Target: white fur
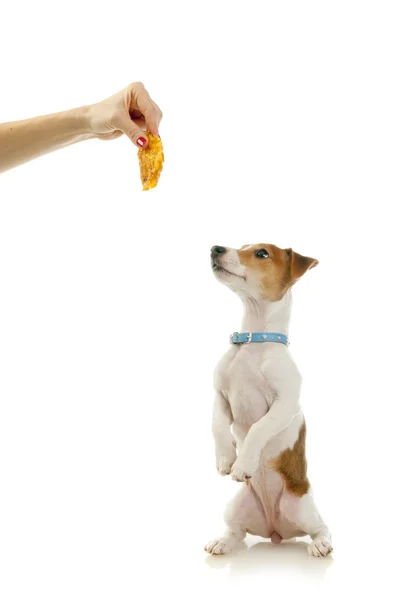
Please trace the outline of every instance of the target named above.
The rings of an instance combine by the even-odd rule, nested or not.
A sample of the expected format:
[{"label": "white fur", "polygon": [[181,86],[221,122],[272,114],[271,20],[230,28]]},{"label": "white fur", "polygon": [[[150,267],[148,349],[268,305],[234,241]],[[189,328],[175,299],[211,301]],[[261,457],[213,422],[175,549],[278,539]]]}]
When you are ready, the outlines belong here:
[{"label": "white fur", "polygon": [[[273,342],[232,345],[216,367],[214,382],[216,393],[213,415],[213,432],[216,450],[216,466],[221,475],[231,475],[235,481],[250,480],[250,485],[244,485],[226,509],[225,518],[228,528],[225,534],[209,543],[205,549],[212,554],[222,554],[230,551],[248,532],[275,540],[309,534],[314,540],[309,546],[309,553],[314,556],[324,556],[332,550],[329,532],[314,503],[311,491],[300,498],[288,492],[281,476],[269,467],[269,460],[276,457],[284,450],[293,446],[296,441],[304,418],[300,407],[301,376],[286,345]],[[262,299],[256,279],[240,263],[237,251],[229,249],[219,262],[229,273],[222,271],[216,272],[217,278],[241,296],[244,306],[244,315],[241,331],[267,331],[288,334],[291,306],[291,293],[290,289],[278,302],[270,302]]]}]

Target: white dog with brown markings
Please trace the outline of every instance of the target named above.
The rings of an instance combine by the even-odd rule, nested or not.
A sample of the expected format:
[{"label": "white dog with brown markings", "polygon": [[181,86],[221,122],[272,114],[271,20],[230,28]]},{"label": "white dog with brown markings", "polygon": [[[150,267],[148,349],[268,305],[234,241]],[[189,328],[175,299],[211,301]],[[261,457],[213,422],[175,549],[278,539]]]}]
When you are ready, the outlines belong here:
[{"label": "white dog with brown markings", "polygon": [[243,247],[239,250],[216,246],[211,251],[212,268],[217,279],[240,296],[244,305],[243,332],[231,335],[231,347],[218,364],[215,374],[215,387],[216,393],[213,415],[213,432],[215,441],[217,469],[221,475],[231,475],[234,480],[245,483],[227,507],[225,514],[227,529],[224,535],[209,542],[204,550],[215,555],[228,553],[249,533],[271,539],[273,543],[299,536],[310,535],[313,541],[308,547],[309,554],[318,557],[325,556],[332,552],[331,536],[315,505],[307,475],[305,451],[306,425],[300,405],[301,376],[289,352],[287,339],[291,307],[291,287],[305,272],[318,264],[317,260],[303,256],[289,249],[283,249],[271,244],[257,244]]}]

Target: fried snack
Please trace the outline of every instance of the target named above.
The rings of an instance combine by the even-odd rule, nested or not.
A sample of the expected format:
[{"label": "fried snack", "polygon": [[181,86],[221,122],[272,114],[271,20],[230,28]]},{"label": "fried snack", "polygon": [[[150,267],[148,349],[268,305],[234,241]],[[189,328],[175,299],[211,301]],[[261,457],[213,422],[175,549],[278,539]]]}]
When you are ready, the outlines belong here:
[{"label": "fried snack", "polygon": [[159,137],[148,132],[146,134],[148,141],[147,146],[138,150],[138,156],[139,160],[141,181],[143,186],[143,190],[148,190],[156,187],[163,167],[164,158],[162,142]]}]

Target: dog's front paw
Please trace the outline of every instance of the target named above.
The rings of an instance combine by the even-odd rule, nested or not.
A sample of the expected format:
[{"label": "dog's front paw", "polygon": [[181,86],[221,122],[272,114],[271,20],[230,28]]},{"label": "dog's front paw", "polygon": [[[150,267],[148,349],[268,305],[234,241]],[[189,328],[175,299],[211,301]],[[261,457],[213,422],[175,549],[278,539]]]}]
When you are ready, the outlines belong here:
[{"label": "dog's front paw", "polygon": [[312,543],[308,545],[308,551],[311,556],[322,557],[326,556],[333,551],[332,543],[327,537],[323,536],[318,538],[314,539]]},{"label": "dog's front paw", "polygon": [[227,475],[231,473],[231,468],[234,462],[234,461],[231,462],[229,458],[224,456],[222,456],[217,459],[217,470],[219,474],[223,476]]},{"label": "dog's front paw", "polygon": [[230,452],[223,454],[218,454],[216,459],[216,463],[217,471],[223,476],[227,475],[231,473],[231,469],[236,459],[236,452],[235,447],[231,446]]},{"label": "dog's front paw", "polygon": [[232,479],[238,482],[242,482],[247,480],[251,478],[254,474],[256,470],[258,465],[258,461],[253,460],[249,460],[239,456],[233,465],[231,473]]}]

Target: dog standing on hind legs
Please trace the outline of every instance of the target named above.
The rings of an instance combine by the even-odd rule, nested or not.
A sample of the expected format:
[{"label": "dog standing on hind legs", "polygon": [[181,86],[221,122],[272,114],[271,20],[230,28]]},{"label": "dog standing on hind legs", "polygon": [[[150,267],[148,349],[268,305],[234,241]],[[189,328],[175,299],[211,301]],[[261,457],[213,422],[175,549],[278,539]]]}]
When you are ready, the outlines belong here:
[{"label": "dog standing on hind legs", "polygon": [[218,364],[215,374],[215,397],[212,428],[215,441],[217,469],[221,475],[231,474],[233,480],[244,483],[225,511],[226,531],[224,535],[209,542],[204,549],[211,554],[226,554],[249,533],[271,539],[273,543],[298,536],[311,535],[312,542],[308,547],[309,555],[320,557],[332,552],[331,536],[315,505],[307,475],[305,451],[306,425],[299,401],[301,377],[288,349],[288,330],[291,308],[291,287],[304,273],[318,264],[317,260],[303,256],[290,249],[281,249],[271,244],[245,245],[239,250],[216,246],[211,249],[211,265],[216,278],[240,296],[244,304],[243,333],[234,333],[231,337],[231,347]]}]

